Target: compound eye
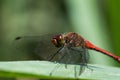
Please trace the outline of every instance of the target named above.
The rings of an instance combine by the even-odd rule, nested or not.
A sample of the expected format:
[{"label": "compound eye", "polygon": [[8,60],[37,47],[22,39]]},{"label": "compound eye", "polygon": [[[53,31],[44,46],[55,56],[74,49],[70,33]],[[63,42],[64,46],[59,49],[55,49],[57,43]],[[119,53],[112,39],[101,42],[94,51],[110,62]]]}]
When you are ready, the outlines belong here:
[{"label": "compound eye", "polygon": [[52,39],[52,43],[57,47],[58,43],[56,39]]},{"label": "compound eye", "polygon": [[65,42],[62,35],[60,34],[58,35],[57,35],[52,38],[52,42],[56,47],[60,47],[64,45]]},{"label": "compound eye", "polygon": [[62,40],[62,35],[60,35],[58,36],[59,40]]}]

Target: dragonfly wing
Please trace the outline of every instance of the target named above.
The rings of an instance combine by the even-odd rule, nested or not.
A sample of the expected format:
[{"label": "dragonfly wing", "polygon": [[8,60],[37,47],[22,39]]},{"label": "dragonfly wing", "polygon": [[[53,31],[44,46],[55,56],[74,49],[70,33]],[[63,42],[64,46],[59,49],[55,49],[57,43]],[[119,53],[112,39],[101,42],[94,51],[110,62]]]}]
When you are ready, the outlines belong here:
[{"label": "dragonfly wing", "polygon": [[43,37],[42,40],[41,38],[38,44],[35,49],[35,53],[39,56],[43,58],[45,60],[49,60],[52,55],[59,50],[58,49],[58,48],[53,45],[51,41],[51,40],[53,36],[52,34],[52,36],[50,35],[46,38],[47,37]]},{"label": "dragonfly wing", "polygon": [[83,65],[87,64],[89,57],[89,56],[88,52],[86,48],[78,47],[74,47],[70,48],[66,47],[64,47],[60,50],[59,51],[56,56],[57,56],[57,58],[59,59],[55,60],[61,63],[72,64],[83,64]]},{"label": "dragonfly wing", "polygon": [[[79,76],[85,69],[85,68],[87,65],[89,59],[89,55],[87,49],[82,47],[74,47],[70,48],[66,47],[62,47],[64,48],[60,49],[58,53],[56,53],[56,58],[57,56],[56,60],[57,62],[67,64],[65,65],[70,64],[80,65]],[[75,74],[76,72],[76,66],[75,68]],[[67,67],[66,65],[65,67]]]},{"label": "dragonfly wing", "polygon": [[32,54],[38,57],[37,58],[37,59],[46,60],[48,60],[48,56],[52,55],[54,53],[59,49],[57,48],[52,44],[51,40],[54,35],[55,34],[45,34],[47,35],[35,36],[23,36],[19,39],[16,41],[15,42],[15,47],[17,48],[17,52],[18,50],[22,52],[25,51],[25,53]]}]

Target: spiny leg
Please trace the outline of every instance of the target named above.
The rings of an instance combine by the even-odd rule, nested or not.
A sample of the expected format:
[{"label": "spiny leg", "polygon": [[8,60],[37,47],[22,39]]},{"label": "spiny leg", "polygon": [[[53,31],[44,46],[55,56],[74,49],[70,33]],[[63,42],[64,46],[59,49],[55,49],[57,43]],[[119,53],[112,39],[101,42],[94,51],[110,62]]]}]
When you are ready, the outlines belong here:
[{"label": "spiny leg", "polygon": [[60,64],[56,64],[56,65],[52,71],[50,72],[50,76],[52,76],[52,75],[55,71],[56,70],[60,67]]},{"label": "spiny leg", "polygon": [[[56,65],[54,69],[50,72],[50,77],[54,71],[55,72],[56,69],[60,67],[60,63],[59,65]],[[65,55],[62,55],[60,59],[59,58],[58,62],[61,62],[65,56],[67,54],[63,54]],[[61,50],[61,49],[60,48],[60,50]],[[60,52],[59,51],[59,53],[60,53]]]},{"label": "spiny leg", "polygon": [[75,73],[75,78],[77,78],[77,76],[76,65],[74,65],[74,73],[75,71],[74,75]]}]

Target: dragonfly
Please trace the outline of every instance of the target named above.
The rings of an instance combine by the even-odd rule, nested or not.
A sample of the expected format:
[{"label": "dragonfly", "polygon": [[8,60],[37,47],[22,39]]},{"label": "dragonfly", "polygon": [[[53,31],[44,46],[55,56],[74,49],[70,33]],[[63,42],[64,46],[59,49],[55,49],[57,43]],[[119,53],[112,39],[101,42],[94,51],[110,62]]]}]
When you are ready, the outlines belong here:
[{"label": "dragonfly", "polygon": [[[55,46],[53,47],[58,49],[53,53],[50,54],[47,58],[47,60],[52,61],[56,61],[60,63],[65,63],[66,65],[69,64],[75,64],[80,65],[79,75],[84,72],[85,68],[87,65],[89,61],[89,55],[88,50],[94,50],[104,54],[112,58],[118,62],[120,63],[120,57],[113,54],[107,51],[96,46],[92,43],[89,41],[85,39],[80,35],[78,33],[72,32],[68,32],[68,33],[53,35],[55,36],[51,37],[51,40],[49,40],[48,44],[51,43],[53,43],[49,45]],[[22,39],[24,37],[17,37],[16,40]],[[39,45],[41,46],[37,47],[37,49],[39,49],[41,48],[39,47],[44,45]],[[47,43],[46,41],[45,43]]]}]

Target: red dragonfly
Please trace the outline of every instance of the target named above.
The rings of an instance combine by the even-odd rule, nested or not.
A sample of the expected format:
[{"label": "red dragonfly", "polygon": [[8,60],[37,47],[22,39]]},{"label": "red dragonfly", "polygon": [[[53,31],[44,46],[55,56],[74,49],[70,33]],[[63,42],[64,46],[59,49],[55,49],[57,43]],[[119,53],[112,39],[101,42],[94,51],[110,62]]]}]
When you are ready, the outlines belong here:
[{"label": "red dragonfly", "polygon": [[[52,43],[57,47],[62,47],[61,51],[64,47],[65,48],[70,49],[74,51],[76,50],[73,48],[78,47],[80,47],[84,50],[88,49],[97,51],[102,53],[106,55],[111,57],[117,61],[120,62],[120,57],[113,54],[107,51],[96,46],[89,41],[84,39],[83,37],[78,34],[74,32],[70,32],[65,34],[61,34],[55,35],[52,39]],[[78,52],[82,50],[77,50]],[[56,52],[55,56],[57,54]]]},{"label": "red dragonfly", "polygon": [[[50,53],[52,54],[50,58],[47,60],[52,61],[56,60],[60,63],[71,64],[75,64],[80,65],[80,70],[79,74],[80,74],[84,71],[85,67],[83,66],[87,66],[87,65],[89,58],[88,49],[97,51],[102,53],[106,55],[111,57],[117,61],[120,62],[120,57],[117,56],[111,53],[96,46],[89,41],[84,39],[83,37],[78,34],[74,32],[70,32],[68,33],[62,34],[58,34],[54,36],[51,40],[54,46],[58,48],[59,49],[55,52],[57,53]],[[22,38],[23,37],[17,37],[16,40],[18,40]],[[49,43],[51,43],[50,41]]]}]

